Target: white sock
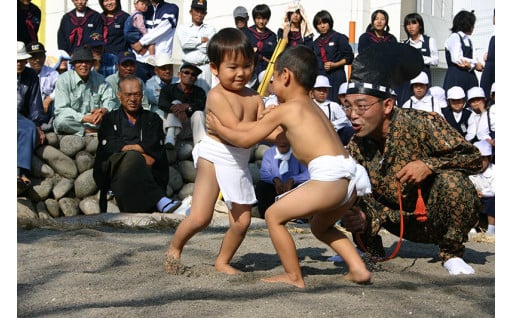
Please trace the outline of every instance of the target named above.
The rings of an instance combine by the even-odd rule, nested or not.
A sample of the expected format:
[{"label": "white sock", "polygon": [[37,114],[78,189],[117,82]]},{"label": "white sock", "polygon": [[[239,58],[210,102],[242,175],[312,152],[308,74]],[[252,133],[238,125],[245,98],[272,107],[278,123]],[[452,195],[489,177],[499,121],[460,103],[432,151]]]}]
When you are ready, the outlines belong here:
[{"label": "white sock", "polygon": [[488,228],[486,232],[488,234],[495,234],[495,225],[490,225],[489,223]]},{"label": "white sock", "polygon": [[469,274],[474,274],[475,272],[473,268],[469,265],[462,259],[458,257],[453,257],[446,261],[443,266],[447,269],[450,275]]}]

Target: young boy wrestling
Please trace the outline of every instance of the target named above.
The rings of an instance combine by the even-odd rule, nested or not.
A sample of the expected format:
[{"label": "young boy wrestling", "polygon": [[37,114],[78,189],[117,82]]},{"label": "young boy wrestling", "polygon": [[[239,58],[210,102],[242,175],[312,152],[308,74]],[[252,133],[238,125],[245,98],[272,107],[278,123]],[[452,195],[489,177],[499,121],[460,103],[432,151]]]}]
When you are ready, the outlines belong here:
[{"label": "young boy wrestling", "polygon": [[294,242],[286,227],[286,223],[293,219],[309,218],[312,233],[320,240],[328,245],[346,261],[350,271],[344,278],[357,283],[366,283],[370,281],[371,275],[353,244],[342,232],[335,228],[335,224],[346,211],[353,205],[358,195],[369,193],[371,188],[368,177],[363,167],[356,164],[345,149],[328,118],[309,96],[309,92],[312,88],[316,78],[316,57],[309,48],[301,45],[286,49],[276,60],[274,75],[274,89],[281,105],[266,111],[263,117],[242,129],[234,130],[223,125],[212,110],[207,115],[207,129],[210,134],[215,134],[234,145],[240,147],[247,148],[270,136],[279,126],[283,130],[293,149],[294,154],[298,160],[308,167],[311,179],[280,197],[265,213],[265,218],[272,242],[286,273],[261,279],[265,282],[281,282],[304,288],[305,284],[301,271]]}]

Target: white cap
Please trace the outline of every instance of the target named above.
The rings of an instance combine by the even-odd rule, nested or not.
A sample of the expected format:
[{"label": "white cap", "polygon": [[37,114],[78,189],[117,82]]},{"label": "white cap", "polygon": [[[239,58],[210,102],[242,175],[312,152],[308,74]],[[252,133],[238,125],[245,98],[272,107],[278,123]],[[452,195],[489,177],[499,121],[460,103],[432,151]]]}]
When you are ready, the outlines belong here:
[{"label": "white cap", "polygon": [[482,140],[475,142],[473,145],[477,147],[479,149],[482,156],[488,156],[492,155],[492,147],[489,142],[488,142],[485,140]]},{"label": "white cap", "polygon": [[165,54],[165,53],[163,54],[159,54],[155,56],[155,65],[156,67],[160,67],[166,65],[173,64],[173,62],[171,59],[171,55],[169,54]]},{"label": "white cap", "polygon": [[330,84],[329,80],[326,76],[322,75],[318,75],[315,82],[314,87],[315,88],[327,87],[329,88],[333,87]]},{"label": "white cap", "polygon": [[447,99],[463,99],[465,98],[465,94],[463,89],[461,87],[457,86],[452,86],[447,92]]},{"label": "white cap", "polygon": [[442,87],[438,86],[433,86],[429,88],[430,95],[440,100],[445,100],[446,98],[445,91]]},{"label": "white cap", "polygon": [[417,83],[424,84],[428,85],[429,84],[429,80],[427,75],[425,72],[421,72],[417,77],[413,78],[410,82],[411,85]]},{"label": "white cap", "polygon": [[485,98],[485,94],[483,89],[480,87],[476,86],[468,90],[467,95],[468,96],[467,99],[469,102],[471,99],[478,98]]},{"label": "white cap", "polygon": [[[262,83],[261,82],[263,81],[266,71],[264,70],[262,71],[258,74],[258,82]],[[271,81],[273,81],[273,77],[272,75]]]},{"label": "white cap", "polygon": [[494,93],[495,93],[495,83],[493,83],[491,87],[491,91],[490,89],[491,94]]},{"label": "white cap", "polygon": [[24,42],[18,41],[17,44],[17,60],[25,60],[32,57],[32,55],[28,54],[26,50],[26,46],[25,46]]},{"label": "white cap", "polygon": [[341,84],[339,88],[338,95],[345,94],[346,94],[347,90],[348,82],[345,82]]}]

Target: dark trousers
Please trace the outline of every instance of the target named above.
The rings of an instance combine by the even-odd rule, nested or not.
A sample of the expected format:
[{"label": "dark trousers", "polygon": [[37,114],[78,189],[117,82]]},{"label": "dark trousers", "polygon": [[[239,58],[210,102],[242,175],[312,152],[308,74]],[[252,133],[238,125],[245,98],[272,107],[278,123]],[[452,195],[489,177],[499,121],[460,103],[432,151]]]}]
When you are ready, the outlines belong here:
[{"label": "dark trousers", "polygon": [[155,211],[156,204],[165,194],[164,190],[156,182],[154,178],[150,167],[146,165],[144,157],[138,151],[128,151],[114,154],[105,162],[104,171],[110,179],[110,187],[114,194],[119,208],[124,212],[148,212]]},{"label": "dark trousers", "polygon": [[275,198],[277,195],[274,184],[270,184],[266,182],[260,180],[256,185],[255,190],[256,197],[258,201],[257,205],[260,217],[264,220],[266,210],[275,202]]}]

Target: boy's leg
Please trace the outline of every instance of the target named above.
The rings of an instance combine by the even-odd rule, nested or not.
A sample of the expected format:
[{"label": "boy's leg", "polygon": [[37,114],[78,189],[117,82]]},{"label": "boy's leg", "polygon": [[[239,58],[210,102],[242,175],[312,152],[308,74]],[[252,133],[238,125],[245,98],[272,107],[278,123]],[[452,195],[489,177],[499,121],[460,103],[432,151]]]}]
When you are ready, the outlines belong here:
[{"label": "boy's leg", "polygon": [[229,215],[230,226],[226,233],[222,242],[220,250],[215,265],[217,271],[229,274],[235,274],[240,272],[234,268],[229,264],[245,237],[248,228],[249,228],[251,220],[251,205],[232,203],[232,208]]},{"label": "boy's leg", "polygon": [[219,191],[215,173],[215,168],[212,162],[199,158],[197,162],[197,170],[196,181],[194,185],[193,197],[191,206],[190,215],[183,219],[176,230],[172,241],[166,254],[167,256],[179,260],[184,246],[191,237],[209,225],[212,218],[215,205]]},{"label": "boy's leg", "polygon": [[[334,224],[339,220],[343,210],[337,207],[344,201],[348,182],[345,178],[334,182],[309,181],[288,194],[275,203],[267,210],[266,219],[272,241],[284,267],[286,274],[263,279],[267,282],[282,282],[294,285],[298,287],[305,287],[297,256],[295,245],[291,236],[285,226],[286,222],[293,219],[311,216],[311,227],[314,235],[345,256],[350,259],[349,266],[352,272],[346,277],[357,282],[368,281],[370,275],[352,243],[346,237],[343,233],[334,228]],[[345,206],[351,206],[355,198],[353,197]]]},{"label": "boy's leg", "polygon": [[349,201],[344,205],[313,216],[310,220],[312,233],[321,241],[329,246],[339,255],[344,259],[349,269],[349,273],[344,277],[347,279],[359,283],[367,283],[370,279],[371,275],[352,242],[347,237],[344,233],[334,227],[335,223],[339,220],[344,212],[353,205],[356,200],[356,194],[354,190]]}]

